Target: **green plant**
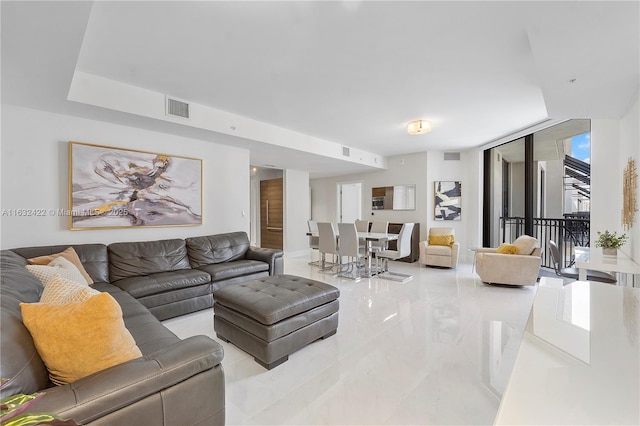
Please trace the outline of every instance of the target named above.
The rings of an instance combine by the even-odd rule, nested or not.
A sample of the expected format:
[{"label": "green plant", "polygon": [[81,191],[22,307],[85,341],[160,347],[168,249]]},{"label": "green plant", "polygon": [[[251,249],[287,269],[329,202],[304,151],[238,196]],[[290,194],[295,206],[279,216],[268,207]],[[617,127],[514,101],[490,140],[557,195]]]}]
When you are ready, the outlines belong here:
[{"label": "green plant", "polygon": [[619,236],[618,237],[616,232],[610,233],[608,230],[602,233],[598,231],[598,237],[595,242],[595,247],[618,249],[624,245],[628,238],[625,233]]}]

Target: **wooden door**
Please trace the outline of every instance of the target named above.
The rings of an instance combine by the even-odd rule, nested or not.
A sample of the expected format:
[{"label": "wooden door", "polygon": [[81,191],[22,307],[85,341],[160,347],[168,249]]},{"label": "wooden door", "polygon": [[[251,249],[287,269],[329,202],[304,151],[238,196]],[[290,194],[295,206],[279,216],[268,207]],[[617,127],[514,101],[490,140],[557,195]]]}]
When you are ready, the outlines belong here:
[{"label": "wooden door", "polygon": [[278,179],[264,180],[260,182],[260,211],[261,247],[266,248],[270,248],[283,249],[283,178]]}]

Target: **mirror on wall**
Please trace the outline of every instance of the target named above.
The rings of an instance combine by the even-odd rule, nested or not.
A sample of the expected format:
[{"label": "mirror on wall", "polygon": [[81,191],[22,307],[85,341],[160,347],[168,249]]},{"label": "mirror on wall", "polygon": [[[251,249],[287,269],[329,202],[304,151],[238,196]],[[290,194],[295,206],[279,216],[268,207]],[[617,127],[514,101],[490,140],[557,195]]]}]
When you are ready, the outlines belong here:
[{"label": "mirror on wall", "polygon": [[416,195],[415,185],[394,185],[396,186],[378,187],[372,188],[372,210],[415,210],[415,193]]}]

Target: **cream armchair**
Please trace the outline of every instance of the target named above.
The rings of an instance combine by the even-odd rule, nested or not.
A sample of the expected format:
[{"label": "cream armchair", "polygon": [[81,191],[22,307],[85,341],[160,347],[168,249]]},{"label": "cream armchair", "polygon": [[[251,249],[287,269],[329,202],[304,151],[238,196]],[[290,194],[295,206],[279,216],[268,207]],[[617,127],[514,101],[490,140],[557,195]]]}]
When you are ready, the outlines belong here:
[{"label": "cream armchair", "polygon": [[[452,244],[439,245],[435,244],[430,244],[430,242],[436,242],[437,237],[450,235],[453,239],[455,235],[455,228],[445,227],[435,227],[429,229],[429,240],[420,242],[420,252],[419,263],[426,265],[454,268],[457,267],[460,244],[454,241]],[[436,238],[431,237],[436,236]]]},{"label": "cream armchair", "polygon": [[475,270],[483,282],[497,284],[501,284],[522,286],[535,285],[537,281],[541,264],[541,250],[538,246],[538,242],[536,238],[525,236],[520,236],[512,245],[519,247],[518,254],[505,254],[497,253],[498,248],[480,248],[476,249]]}]

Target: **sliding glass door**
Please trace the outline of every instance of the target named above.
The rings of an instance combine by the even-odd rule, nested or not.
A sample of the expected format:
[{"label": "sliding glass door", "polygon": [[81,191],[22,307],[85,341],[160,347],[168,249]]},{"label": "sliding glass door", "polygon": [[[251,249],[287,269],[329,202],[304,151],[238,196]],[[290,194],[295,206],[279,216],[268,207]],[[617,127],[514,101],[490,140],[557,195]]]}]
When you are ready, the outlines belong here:
[{"label": "sliding glass door", "polygon": [[539,239],[545,254],[543,264],[552,267],[549,251],[545,249],[551,239],[563,248],[564,265],[571,265],[571,252],[575,245],[589,245],[589,218],[590,172],[589,159],[590,120],[570,120],[560,124],[495,147],[485,151],[484,168],[484,206],[483,245],[494,247],[503,242],[510,242],[522,234],[532,235]]}]

